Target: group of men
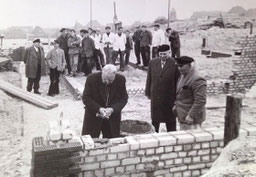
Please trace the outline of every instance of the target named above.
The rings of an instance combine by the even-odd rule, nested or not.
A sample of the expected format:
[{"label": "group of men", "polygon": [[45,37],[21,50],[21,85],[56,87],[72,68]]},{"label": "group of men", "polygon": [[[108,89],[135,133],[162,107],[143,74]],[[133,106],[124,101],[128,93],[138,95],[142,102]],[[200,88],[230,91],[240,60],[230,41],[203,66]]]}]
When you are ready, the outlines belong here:
[{"label": "group of men", "polygon": [[[180,40],[178,32],[173,30],[172,28],[168,28],[166,29],[166,33],[161,29],[159,24],[155,24],[153,32],[152,32],[148,30],[146,25],[138,26],[132,37],[134,42],[135,55],[137,60],[137,65],[141,65],[141,57],[142,59],[143,66],[147,68],[149,64],[150,59],[153,58],[159,57],[159,47],[164,44],[170,43],[173,58],[181,56],[180,55]],[[152,49],[152,53],[150,52]]]},{"label": "group of men", "polygon": [[[150,60],[149,65],[146,83],[145,94],[151,101],[151,120],[156,132],[159,132],[159,127],[160,123],[166,123],[167,131],[176,131],[176,120],[177,118],[180,124],[180,130],[184,130],[200,128],[202,123],[205,119],[206,89],[207,84],[205,79],[197,73],[193,65],[194,59],[187,56],[183,56],[174,58],[170,56],[170,45],[162,45],[158,47],[158,55],[160,56]],[[103,138],[112,138],[120,136],[120,130],[121,112],[128,100],[128,96],[125,84],[126,81],[124,76],[117,73],[117,69],[114,65],[108,64],[103,68],[102,72],[95,73],[88,76],[83,93],[83,102],[85,106],[84,125],[83,123],[82,135],[90,134],[94,139],[98,137],[102,131]]]},{"label": "group of men", "polygon": [[[115,64],[118,56],[120,57],[120,71],[124,71],[126,66],[129,62],[130,52],[133,47],[132,39],[131,39],[129,30],[123,31],[123,27],[119,27],[116,33],[111,32],[111,27],[107,26],[105,28],[105,32],[102,36],[99,28],[94,30],[90,27],[88,30],[84,29],[80,30],[80,34],[81,38],[76,35],[76,31],[64,28],[60,29],[61,35],[57,39],[60,43],[60,48],[64,50],[68,72],[69,75],[74,76],[77,74],[77,71],[82,71],[87,77],[92,71],[92,69],[95,65],[97,70],[101,70],[106,64]],[[102,47],[105,54],[106,60],[104,60],[104,56],[102,52]]]},{"label": "group of men", "polygon": [[50,84],[49,88],[48,93],[49,96],[53,96],[59,94],[59,79],[60,75],[65,69],[66,62],[65,59],[65,55],[64,51],[60,48],[60,41],[56,40],[54,42],[54,48],[50,50],[47,54],[46,59],[45,57],[44,50],[42,46],[39,44],[41,43],[40,39],[35,39],[32,46],[26,49],[23,58],[26,67],[25,68],[26,77],[28,78],[27,85],[27,91],[30,92],[34,89],[34,93],[37,94],[41,94],[40,90],[39,92],[40,85],[39,83],[42,75],[46,75],[46,71],[49,71],[50,79]]}]

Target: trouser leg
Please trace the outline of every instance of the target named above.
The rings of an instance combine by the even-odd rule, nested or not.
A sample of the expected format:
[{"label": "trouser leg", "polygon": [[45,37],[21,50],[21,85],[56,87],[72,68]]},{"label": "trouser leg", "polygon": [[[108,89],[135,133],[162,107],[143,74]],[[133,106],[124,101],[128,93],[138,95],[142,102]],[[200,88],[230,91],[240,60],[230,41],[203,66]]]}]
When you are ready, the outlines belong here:
[{"label": "trouser leg", "polygon": [[41,77],[41,65],[38,65],[38,67],[36,77],[34,80],[34,92],[39,92],[40,85],[39,84]]},{"label": "trouser leg", "polygon": [[135,50],[135,55],[137,60],[137,64],[141,64],[141,60],[140,57],[141,51],[140,44],[135,44],[135,48],[134,46]]},{"label": "trouser leg", "polygon": [[102,129],[103,138],[112,138],[112,133],[111,133],[109,120],[103,120]]},{"label": "trouser leg", "polygon": [[156,132],[158,133],[159,132],[159,128],[160,124],[159,122],[154,122],[153,120],[152,124],[154,127]]},{"label": "trouser leg", "polygon": [[112,60],[112,64],[115,64],[116,60],[118,56],[118,51],[113,51]]},{"label": "trouser leg", "polygon": [[33,83],[34,83],[34,79],[32,78],[28,78],[27,83],[27,91],[30,92],[32,91]]},{"label": "trouser leg", "polygon": [[125,51],[120,51],[119,49],[120,59],[120,70],[123,71],[124,69],[125,64],[124,61],[124,55]]},{"label": "trouser leg", "polygon": [[150,48],[151,47],[147,46],[145,48],[145,58],[144,65],[146,68],[149,64],[150,58]]},{"label": "trouser leg", "polygon": [[167,122],[166,125],[167,132],[174,131],[176,131],[176,121],[172,122]]},{"label": "trouser leg", "polygon": [[126,49],[125,52],[125,65],[128,65],[129,64],[130,52],[131,50],[130,49]]}]

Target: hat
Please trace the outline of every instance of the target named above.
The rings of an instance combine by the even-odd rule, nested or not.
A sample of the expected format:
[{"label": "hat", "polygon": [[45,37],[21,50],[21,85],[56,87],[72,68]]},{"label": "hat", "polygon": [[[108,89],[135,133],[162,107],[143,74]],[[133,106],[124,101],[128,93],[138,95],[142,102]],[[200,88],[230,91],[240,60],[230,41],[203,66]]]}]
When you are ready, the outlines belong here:
[{"label": "hat", "polygon": [[54,40],[54,43],[60,44],[60,41],[58,40]]},{"label": "hat", "polygon": [[63,31],[68,29],[65,28],[61,28],[60,32],[64,32]]},{"label": "hat", "polygon": [[88,30],[82,29],[81,28],[80,33],[88,33]]},{"label": "hat", "polygon": [[194,59],[190,57],[186,56],[182,56],[180,57],[179,57],[175,59],[178,65],[179,64],[183,65],[188,64],[194,62]]},{"label": "hat", "polygon": [[111,29],[111,27],[110,26],[106,26],[105,29]]},{"label": "hat", "polygon": [[170,30],[172,30],[172,28],[167,28],[166,31],[167,32]]},{"label": "hat", "polygon": [[170,50],[170,46],[168,45],[161,45],[160,47],[159,45],[158,51],[161,52],[165,52]]},{"label": "hat", "polygon": [[33,43],[39,42],[37,43],[40,43],[41,42],[39,38],[35,39],[34,38]]}]

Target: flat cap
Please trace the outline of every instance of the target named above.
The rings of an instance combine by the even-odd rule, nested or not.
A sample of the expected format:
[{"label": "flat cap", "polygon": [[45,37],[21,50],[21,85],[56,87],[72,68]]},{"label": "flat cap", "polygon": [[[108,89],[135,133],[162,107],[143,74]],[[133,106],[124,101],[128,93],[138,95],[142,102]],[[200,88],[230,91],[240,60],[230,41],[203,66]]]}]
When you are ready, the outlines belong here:
[{"label": "flat cap", "polygon": [[172,28],[167,28],[166,31],[167,32],[170,30],[172,30]]},{"label": "flat cap", "polygon": [[154,24],[154,27],[156,27],[160,28],[160,25],[158,24]]},{"label": "flat cap", "polygon": [[34,38],[33,43],[38,43],[36,42],[40,43],[41,42],[39,38],[36,39],[35,40]]},{"label": "flat cap", "polygon": [[160,46],[159,45],[158,51],[161,52],[165,52],[170,50],[170,46],[165,44]]},{"label": "flat cap", "polygon": [[54,43],[60,44],[60,41],[58,40],[54,40]]},{"label": "flat cap", "polygon": [[179,57],[175,59],[178,65],[179,64],[183,64],[181,65],[188,64],[194,62],[194,59],[190,57],[186,56],[183,56]]},{"label": "flat cap", "polygon": [[88,33],[88,30],[84,29],[82,29],[81,28],[80,33]]},{"label": "flat cap", "polygon": [[67,28],[61,28],[60,32],[64,32],[62,31],[67,30]]},{"label": "flat cap", "polygon": [[105,29],[111,29],[111,27],[110,26],[106,26]]}]

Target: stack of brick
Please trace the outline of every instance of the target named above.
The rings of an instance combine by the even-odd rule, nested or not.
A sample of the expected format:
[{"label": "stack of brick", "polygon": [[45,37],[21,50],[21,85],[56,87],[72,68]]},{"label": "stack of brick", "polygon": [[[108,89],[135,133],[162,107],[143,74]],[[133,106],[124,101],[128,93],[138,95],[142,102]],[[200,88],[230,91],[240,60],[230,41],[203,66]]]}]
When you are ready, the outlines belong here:
[{"label": "stack of brick", "polygon": [[76,175],[80,174],[81,170],[80,165],[82,159],[81,154],[83,145],[80,139],[74,139],[67,143],[50,144],[42,137],[37,137],[33,139],[32,148],[32,160],[31,177],[65,177],[71,175]]},{"label": "stack of brick", "polygon": [[256,36],[247,36],[247,37],[240,39],[237,45],[236,51],[242,52],[240,56],[236,56],[233,60],[233,73],[234,91],[239,92],[244,92],[245,88],[249,89],[253,86],[256,81]]}]

